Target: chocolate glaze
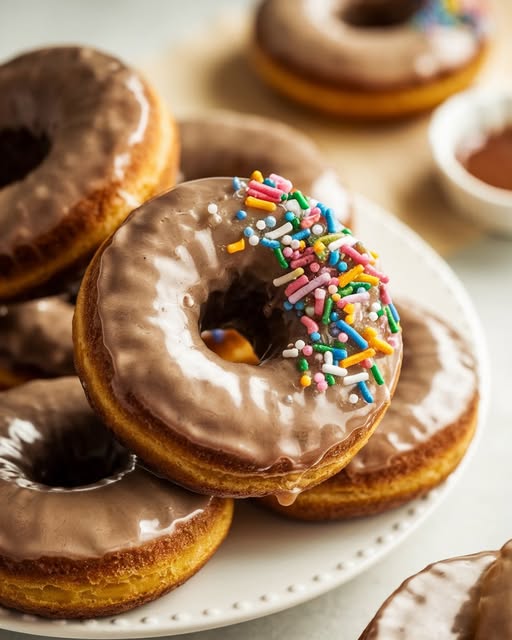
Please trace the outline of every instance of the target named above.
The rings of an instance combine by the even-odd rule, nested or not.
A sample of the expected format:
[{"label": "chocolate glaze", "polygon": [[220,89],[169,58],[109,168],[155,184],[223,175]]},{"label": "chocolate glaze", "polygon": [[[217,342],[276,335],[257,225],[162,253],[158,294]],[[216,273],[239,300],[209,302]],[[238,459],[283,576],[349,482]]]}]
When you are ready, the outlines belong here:
[{"label": "chocolate glaze", "polygon": [[[301,470],[320,460],[329,449],[374,422],[376,412],[389,400],[389,388],[394,386],[401,358],[401,336],[397,333],[395,355],[379,360],[387,385],[371,385],[376,403],[368,405],[361,400],[353,406],[348,403],[349,388],[338,384],[319,395],[298,386],[296,367],[278,353],[288,342],[303,336],[303,328],[294,314],[282,314],[282,292],[271,283],[283,271],[262,247],[229,254],[224,247],[240,237],[243,225],[234,218],[244,201],[233,191],[231,178],[213,178],[185,183],[140,207],[118,230],[101,255],[97,309],[106,350],[110,356],[113,373],[109,382],[117,403],[129,410],[132,403],[144,407],[164,428],[208,450],[226,452],[254,470],[267,468],[281,460],[288,460],[290,469]],[[239,321],[261,338],[259,357],[266,339],[268,350],[259,366],[226,362],[209,350],[200,337],[201,330],[229,325],[235,328]],[[391,336],[387,323],[375,325],[386,340]],[[217,203],[218,213],[208,214],[208,203]],[[218,291],[216,306],[206,302]],[[209,313],[212,325],[201,326]],[[258,295],[263,302],[258,309],[254,301]],[[248,215],[261,217],[254,209]],[[354,327],[358,329],[360,320],[357,316]]]},{"label": "chocolate glaze", "polygon": [[512,126],[492,135],[475,141],[469,140],[467,146],[470,148],[459,154],[459,158],[467,171],[480,180],[490,185],[503,189],[512,190]]},{"label": "chocolate glaze", "polygon": [[9,370],[28,369],[42,376],[65,376],[74,374],[72,333],[71,332],[74,306],[60,297],[53,297],[7,306],[0,306],[0,368],[5,368]]},{"label": "chocolate glaze", "polygon": [[[15,559],[35,559],[54,556],[72,558],[101,557],[110,552],[134,547],[171,533],[178,524],[194,517],[207,507],[211,498],[190,493],[152,475],[137,464],[134,458],[116,442],[91,411],[77,378],[62,378],[57,380],[33,382],[0,394],[0,555]],[[41,484],[53,476],[69,486],[86,478],[95,478],[96,482],[67,489]],[[110,467],[114,475],[98,481],[98,471]]]},{"label": "chocolate glaze", "polygon": [[[89,48],[71,47],[54,47],[35,51],[16,57],[0,67],[0,132],[7,131],[17,135],[24,129],[36,137],[46,137],[49,141],[49,150],[44,160],[21,180],[10,183],[0,189],[0,255],[12,255],[16,247],[29,244],[37,237],[53,229],[79,202],[112,183],[120,184],[138,145],[144,138],[148,120],[151,116],[146,87],[139,75],[115,58]],[[121,190],[119,196],[126,199]]]},{"label": "chocolate glaze", "polygon": [[268,53],[284,64],[315,79],[335,84],[340,83],[368,89],[382,89],[419,83],[468,64],[480,51],[485,37],[483,23],[448,26],[437,24],[435,28],[421,29],[410,21],[386,27],[362,27],[352,24],[343,17],[352,12],[361,12],[362,0],[298,0],[294,3],[287,0],[265,0],[258,11],[256,25],[256,38],[259,45]]},{"label": "chocolate glaze", "polygon": [[335,209],[341,221],[348,225],[351,206],[349,196],[332,167],[326,163],[320,151],[313,141],[297,130],[279,121],[254,115],[243,114],[227,111],[217,111],[184,119],[179,123],[181,150],[181,170],[184,181],[217,176],[250,175],[256,168],[266,175],[274,172],[288,177],[299,189]]},{"label": "chocolate glaze", "polygon": [[418,640],[429,640],[434,637],[457,640],[489,640],[510,638],[512,627],[512,542],[508,542],[499,552],[488,552],[455,558],[433,564],[409,579],[385,602],[362,636],[360,640],[396,640],[407,638]]},{"label": "chocolate glaze", "polygon": [[476,391],[477,379],[474,356],[461,336],[436,315],[414,304],[405,302],[399,306],[404,337],[403,360],[399,382],[390,407],[366,446],[355,456],[343,472],[353,479],[361,474],[383,469],[391,464],[395,456],[410,451],[433,436],[438,431],[455,422],[464,414]]}]

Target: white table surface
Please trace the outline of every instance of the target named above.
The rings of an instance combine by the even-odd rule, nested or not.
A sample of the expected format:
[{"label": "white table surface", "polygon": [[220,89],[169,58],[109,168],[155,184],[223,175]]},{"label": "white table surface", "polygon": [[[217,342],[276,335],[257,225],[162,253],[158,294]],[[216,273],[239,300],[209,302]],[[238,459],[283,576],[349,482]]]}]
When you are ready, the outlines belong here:
[{"label": "white table surface", "polygon": [[[512,486],[510,473],[512,446],[512,285],[512,241],[496,237],[484,236],[474,244],[449,257],[448,261],[465,284],[481,315],[490,352],[492,367],[491,409],[480,447],[461,480],[436,512],[396,550],[355,580],[311,602],[278,614],[232,627],[187,635],[190,640],[278,639],[311,640],[334,638],[341,640],[356,640],[383,600],[404,579],[430,562],[446,557],[498,547],[512,535]],[[78,0],[0,0],[0,59],[7,58],[24,49],[57,42],[89,44],[107,49],[135,64],[156,56],[202,22],[211,19],[220,10],[252,6],[252,0],[91,0],[85,3]],[[23,640],[24,635],[0,631],[0,640]]]}]

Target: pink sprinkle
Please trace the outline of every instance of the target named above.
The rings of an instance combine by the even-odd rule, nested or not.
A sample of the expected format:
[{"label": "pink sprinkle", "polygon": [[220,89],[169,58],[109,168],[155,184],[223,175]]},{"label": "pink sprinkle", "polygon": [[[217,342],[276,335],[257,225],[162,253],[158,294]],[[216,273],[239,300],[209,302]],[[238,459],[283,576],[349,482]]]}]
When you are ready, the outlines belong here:
[{"label": "pink sprinkle", "polygon": [[397,337],[393,336],[392,336],[388,338],[388,342],[391,346],[395,348],[395,349],[399,347],[399,341]]},{"label": "pink sprinkle", "polygon": [[255,180],[251,180],[248,185],[248,193],[251,195],[256,195],[250,191],[254,191],[258,193],[260,198],[277,202],[281,202],[281,196],[285,193],[281,190],[259,182]]},{"label": "pink sprinkle", "polygon": [[312,273],[317,273],[320,269],[320,264],[316,262],[313,262],[309,267]]},{"label": "pink sprinkle", "polygon": [[305,315],[303,315],[300,319],[301,323],[305,326],[309,334],[316,332],[318,332],[319,327],[318,326],[316,322],[309,317]]},{"label": "pink sprinkle", "polygon": [[360,254],[356,249],[345,244],[340,247],[340,251],[341,251],[347,256],[353,259],[353,261],[360,264],[367,265],[370,260],[368,256]]},{"label": "pink sprinkle", "polygon": [[285,247],[283,250],[283,255],[287,258],[293,257],[292,256],[294,252],[293,251],[290,247]]},{"label": "pink sprinkle", "polygon": [[309,228],[315,224],[320,218],[320,212],[317,214],[311,215],[303,219],[302,220],[300,224],[301,228],[306,229],[304,228]]},{"label": "pink sprinkle", "polygon": [[370,298],[369,292],[365,292],[354,294],[348,295],[340,299],[337,303],[337,308],[343,308],[347,304],[364,302]]},{"label": "pink sprinkle", "polygon": [[289,298],[289,303],[294,304],[320,286],[325,285],[330,278],[330,276],[328,273],[324,273],[310,281],[304,286],[300,289],[294,292]]},{"label": "pink sprinkle", "polygon": [[254,189],[248,188],[246,193],[250,196],[267,201],[274,202],[278,202],[274,199],[276,198],[271,197],[264,193],[259,191],[257,191]]},{"label": "pink sprinkle", "polygon": [[336,288],[336,292],[337,292],[339,284],[339,282],[337,278],[331,278],[329,282],[329,286],[335,286]]},{"label": "pink sprinkle", "polygon": [[384,304],[385,305],[389,304],[392,302],[391,297],[388,291],[386,286],[384,284],[380,284],[379,288],[381,300]]},{"label": "pink sprinkle", "polygon": [[327,390],[328,386],[327,382],[323,381],[318,383],[317,384],[317,390],[320,392],[324,392]]},{"label": "pink sprinkle", "polygon": [[284,191],[285,193],[289,193],[293,187],[292,182],[288,180],[277,174],[271,173],[269,177],[276,185],[280,189]]},{"label": "pink sprinkle", "polygon": [[[385,283],[389,282],[389,277],[385,274],[376,270],[374,267],[369,264],[368,263],[365,267],[365,272],[370,275],[372,275],[378,278],[382,281],[381,282]],[[389,303],[384,303],[387,304]]]},{"label": "pink sprinkle", "polygon": [[288,297],[295,292],[305,285],[309,283],[309,278],[305,275],[303,275],[293,282],[289,284],[285,290],[285,296]]},{"label": "pink sprinkle", "polygon": [[360,363],[363,368],[370,369],[372,366],[372,361],[369,359],[365,359]]},{"label": "pink sprinkle", "polygon": [[303,347],[302,352],[304,356],[311,356],[313,353],[313,349],[311,345],[307,345]]},{"label": "pink sprinkle", "polygon": [[348,335],[345,333],[341,332],[337,337],[337,338],[340,342],[345,343],[348,341]]},{"label": "pink sprinkle", "polygon": [[[314,311],[317,316],[322,316],[324,308],[326,293],[325,289],[321,288],[315,289],[315,300]],[[311,268],[314,266],[313,264]]]},{"label": "pink sprinkle", "polygon": [[325,377],[323,373],[319,372],[317,372],[314,376],[314,381],[318,383],[319,382],[321,382],[325,380]]},{"label": "pink sprinkle", "polygon": [[310,254],[301,257],[295,260],[291,261],[290,265],[292,269],[310,264],[311,263],[316,260],[316,256],[312,254]]}]

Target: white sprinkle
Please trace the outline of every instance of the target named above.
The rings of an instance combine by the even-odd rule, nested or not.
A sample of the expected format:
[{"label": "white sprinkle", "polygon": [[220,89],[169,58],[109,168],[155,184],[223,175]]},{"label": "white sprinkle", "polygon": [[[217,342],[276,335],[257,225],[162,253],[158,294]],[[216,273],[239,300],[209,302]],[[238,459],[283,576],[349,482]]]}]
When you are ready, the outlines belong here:
[{"label": "white sprinkle", "polygon": [[369,374],[366,372],[361,372],[361,373],[348,376],[344,378],[344,385],[348,385],[355,384],[362,381],[367,381],[369,378]]},{"label": "white sprinkle", "polygon": [[352,246],[358,242],[358,240],[352,236],[343,234],[344,235],[340,238],[331,242],[328,246],[329,251],[334,251],[338,249],[343,245]]},{"label": "white sprinkle", "polygon": [[336,285],[329,285],[328,289],[328,293],[332,295],[336,293],[337,293],[338,289]]},{"label": "white sprinkle", "polygon": [[327,350],[323,355],[325,364],[330,365],[334,364],[333,363],[333,355],[332,351]]},{"label": "white sprinkle", "polygon": [[293,226],[290,222],[286,222],[286,223],[272,231],[266,233],[265,236],[270,239],[276,239],[287,234],[293,230]]},{"label": "white sprinkle", "polygon": [[319,236],[322,235],[322,234],[324,230],[323,226],[318,224],[316,224],[312,226],[312,233]]},{"label": "white sprinkle", "polygon": [[347,375],[347,369],[340,367],[325,363],[322,367],[322,371],[323,373],[330,374],[335,376],[339,376],[343,377]]},{"label": "white sprinkle", "polygon": [[210,225],[210,226],[215,227],[221,224],[222,222],[222,217],[217,213],[210,213],[208,216],[208,221]]},{"label": "white sprinkle", "polygon": [[308,317],[314,317],[315,313],[314,308],[314,306],[308,306],[305,308],[305,312]]},{"label": "white sprinkle", "polygon": [[295,250],[299,248],[300,246],[300,241],[295,239],[293,240],[292,240],[290,244],[291,248]]},{"label": "white sprinkle", "polygon": [[323,355],[319,353],[318,353],[316,354],[315,355],[315,360],[316,360],[320,362],[324,361],[323,360]]},{"label": "white sprinkle", "polygon": [[251,246],[257,246],[259,243],[260,242],[260,238],[256,235],[253,235],[249,237],[248,241]]},{"label": "white sprinkle", "polygon": [[294,358],[298,357],[299,352],[297,348],[291,348],[283,350],[282,355],[285,358]]},{"label": "white sprinkle", "polygon": [[281,243],[284,245],[289,245],[292,243],[292,239],[290,235],[284,235],[281,240]]},{"label": "white sprinkle", "polygon": [[295,342],[295,346],[298,350],[302,350],[305,346],[305,342],[302,340],[298,340]]},{"label": "white sprinkle", "polygon": [[261,219],[257,221],[255,227],[259,230],[263,230],[266,228],[266,224],[265,220]]},{"label": "white sprinkle", "polygon": [[[296,279],[304,273],[304,270],[301,266],[293,271],[286,274],[273,280],[274,286],[278,287],[284,284]],[[253,237],[255,236],[251,236],[251,238]]]},{"label": "white sprinkle", "polygon": [[372,311],[376,312],[380,310],[381,310],[381,304],[377,302],[373,302],[375,303],[372,303],[371,308]]},{"label": "white sprinkle", "polygon": [[290,199],[285,202],[285,208],[289,211],[293,212],[295,215],[300,217],[302,213],[302,210],[298,202],[294,199]]},{"label": "white sprinkle", "polygon": [[369,313],[369,317],[370,321],[375,322],[378,320],[378,316],[376,312],[372,311]]},{"label": "white sprinkle", "polygon": [[218,205],[215,203],[211,202],[210,204],[209,202],[207,209],[208,209],[208,213],[212,214],[216,214],[218,211]]},{"label": "white sprinkle", "polygon": [[356,394],[350,394],[348,399],[351,404],[355,404],[357,403],[359,398],[358,397]]}]

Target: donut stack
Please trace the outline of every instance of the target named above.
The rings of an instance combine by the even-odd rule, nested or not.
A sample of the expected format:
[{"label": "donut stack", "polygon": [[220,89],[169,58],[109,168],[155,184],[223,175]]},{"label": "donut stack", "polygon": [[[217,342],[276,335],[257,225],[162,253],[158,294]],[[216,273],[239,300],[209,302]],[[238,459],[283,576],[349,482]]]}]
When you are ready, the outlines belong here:
[{"label": "donut stack", "polygon": [[[264,118],[220,112],[190,119],[180,124],[182,183],[173,188],[179,155],[177,128],[156,94],[141,76],[115,59],[90,49],[66,47],[33,51],[0,67],[0,144],[7,149],[7,169],[0,170],[0,386],[7,389],[0,394],[0,510],[8,516],[0,520],[0,605],[50,617],[83,618],[119,613],[153,599],[183,583],[209,559],[227,535],[233,514],[233,499],[257,498],[261,505],[298,519],[322,520],[377,513],[426,492],[456,468],[472,437],[478,408],[475,364],[459,334],[437,317],[406,302],[393,304],[391,284],[373,247],[351,230],[352,202],[338,177],[309,139],[285,125]],[[81,78],[72,88],[64,81],[70,74]],[[30,153],[18,158],[21,142]]]}]

